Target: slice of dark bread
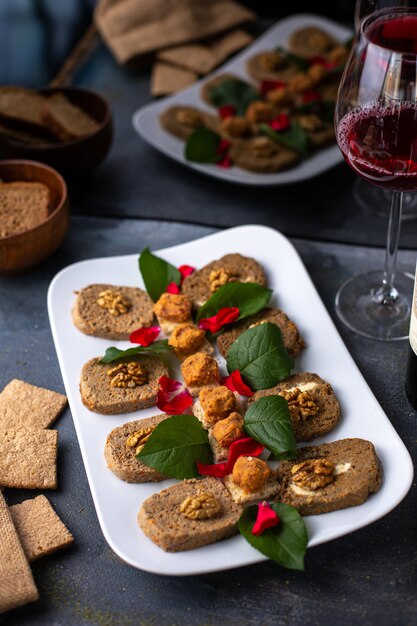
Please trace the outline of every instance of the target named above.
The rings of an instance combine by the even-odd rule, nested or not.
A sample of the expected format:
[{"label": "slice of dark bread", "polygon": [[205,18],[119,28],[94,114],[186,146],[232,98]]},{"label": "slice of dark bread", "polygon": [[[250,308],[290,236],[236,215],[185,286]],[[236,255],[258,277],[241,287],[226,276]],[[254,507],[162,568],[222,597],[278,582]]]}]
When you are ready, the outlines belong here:
[{"label": "slice of dark bread", "polygon": [[299,159],[299,155],[294,151],[287,148],[271,140],[264,136],[250,138],[246,140],[235,140],[232,144],[230,150],[230,156],[234,164],[246,170],[257,172],[278,172],[293,167]]},{"label": "slice of dark bread", "polygon": [[253,79],[263,81],[282,81],[287,82],[300,71],[295,64],[290,62],[281,55],[281,60],[274,68],[275,63],[268,66],[265,62],[265,57],[276,55],[278,59],[279,54],[272,50],[260,52],[250,57],[245,65],[248,73]]},{"label": "slice of dark bread", "polygon": [[34,182],[0,182],[0,237],[4,237],[20,233],[35,227],[42,223],[48,218],[50,202],[50,191],[48,187],[42,183]]},{"label": "slice of dark bread", "polygon": [[47,98],[33,90],[27,88],[16,86],[0,86],[0,119],[11,125],[22,128],[37,130],[46,130],[47,127],[42,117],[42,110]]},{"label": "slice of dark bread", "polygon": [[100,127],[97,121],[79,107],[71,102],[63,93],[56,93],[47,98],[42,108],[41,115],[43,122],[52,133],[62,141],[67,141],[79,139],[89,136],[96,132]]},{"label": "slice of dark bread", "polygon": [[[359,505],[367,500],[370,494],[377,492],[381,486],[382,478],[381,466],[372,443],[363,439],[351,438],[315,446],[298,449],[298,459],[293,462],[286,461],[281,463],[278,469],[278,477],[281,483],[281,490],[280,501],[295,507],[303,515],[314,515],[333,511]],[[332,462],[343,471],[335,476],[334,481],[322,488],[306,494],[295,493],[291,470],[294,465],[309,459],[324,459]]]},{"label": "slice of dark bread", "polygon": [[141,356],[134,358],[128,358],[118,361],[117,364],[136,361],[145,368],[149,376],[149,380],[146,384],[134,387],[115,387],[111,385],[111,377],[107,374],[111,368],[115,367],[116,363],[104,364],[97,363],[100,357],[96,357],[87,362],[82,368],[80,384],[81,397],[84,405],[92,411],[103,414],[117,414],[126,413],[154,406],[156,404],[158,389],[158,381],[161,376],[169,376],[168,366],[160,359],[154,356]]},{"label": "slice of dark bread", "polygon": [[56,138],[52,136],[49,132],[36,129],[16,127],[2,119],[0,123],[0,137],[1,137],[7,140],[12,140],[21,143],[34,145],[55,144],[57,143]]},{"label": "slice of dark bread", "polygon": [[299,333],[297,326],[292,322],[284,312],[279,309],[267,308],[258,313],[247,318],[236,324],[228,330],[217,336],[217,346],[222,356],[226,357],[229,350],[232,344],[242,333],[253,325],[266,321],[277,325],[281,330],[286,350],[292,357],[296,357],[297,355],[305,346],[304,340]]},{"label": "slice of dark bread", "polygon": [[[168,552],[174,552],[192,549],[207,545],[231,536],[237,533],[237,522],[244,508],[233,501],[228,491],[220,481],[211,476],[202,480],[196,479],[185,480],[171,487],[153,495],[144,502],[138,514],[138,523],[148,538]],[[221,509],[216,516],[209,519],[189,519],[181,513],[180,506],[187,497],[194,497],[203,492],[213,494]]]},{"label": "slice of dark bread", "polygon": [[170,107],[164,111],[160,117],[160,122],[163,128],[171,134],[181,139],[186,140],[198,128],[204,127],[219,133],[221,122],[217,117],[211,114],[193,107],[182,105],[179,105]]},{"label": "slice of dark bread", "polygon": [[[110,339],[127,340],[133,331],[144,326],[151,326],[154,319],[153,303],[147,293],[140,288],[102,284],[93,284],[79,290],[72,312],[74,325],[82,332],[88,335]],[[109,290],[119,293],[131,303],[131,307],[127,312],[117,316],[111,314],[108,309],[101,307],[97,302],[101,292]]]},{"label": "slice of dark bread", "polygon": [[308,59],[317,56],[322,56],[328,53],[333,48],[338,45],[338,42],[324,30],[315,26],[307,26],[293,32],[288,39],[288,49],[297,56]]},{"label": "slice of dark bread", "polygon": [[133,421],[124,424],[112,430],[107,437],[104,454],[108,466],[111,471],[122,480],[131,483],[156,482],[167,478],[156,470],[147,466],[136,458],[136,448],[127,446],[127,440],[130,435],[143,429],[153,428],[170,416],[165,414],[161,414],[147,418]]},{"label": "slice of dark bread", "polygon": [[307,390],[318,407],[318,413],[301,419],[292,419],[293,430],[297,442],[308,441],[320,437],[329,432],[336,427],[340,417],[340,406],[336,397],[330,384],[314,373],[297,373],[289,377],[284,381],[269,389],[256,392],[249,400],[249,405],[262,397],[274,395],[279,395],[280,392],[311,383],[314,387]]},{"label": "slice of dark bread", "polygon": [[210,289],[210,275],[212,271],[218,270],[222,269],[236,277],[236,282],[248,282],[257,283],[263,286],[267,283],[265,273],[262,267],[255,259],[235,253],[233,254],[228,254],[217,260],[213,261],[197,271],[186,277],[183,283],[182,292],[192,303],[194,307],[199,307],[207,301],[213,294]]}]

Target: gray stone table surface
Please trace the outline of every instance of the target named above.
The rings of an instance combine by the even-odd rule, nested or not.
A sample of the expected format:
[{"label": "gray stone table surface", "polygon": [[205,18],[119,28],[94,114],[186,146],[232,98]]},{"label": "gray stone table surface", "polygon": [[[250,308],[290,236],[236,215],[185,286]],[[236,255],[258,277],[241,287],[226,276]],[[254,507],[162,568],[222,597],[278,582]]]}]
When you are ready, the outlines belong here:
[{"label": "gray stone table surface", "polygon": [[[132,568],[122,562],[107,545],[100,530],[91,497],[71,416],[68,409],[56,424],[60,435],[59,456],[59,490],[46,493],[59,514],[75,535],[75,546],[46,558],[32,565],[41,596],[38,602],[0,616],[0,625],[73,626],[81,625],[154,626],[236,624],[355,626],[359,624],[410,625],[417,623],[417,505],[414,485],[407,497],[393,512],[369,527],[308,551],[305,573],[287,572],[271,562],[225,572],[184,578],[173,578],[148,574]],[[76,217],[72,221],[69,237],[59,252],[44,265],[24,276],[0,279],[0,388],[15,376],[62,392],[63,387],[47,316],[46,295],[49,282],[56,272],[71,262],[94,257],[133,253],[148,245],[155,249],[190,240],[214,232],[212,228],[153,221]],[[335,321],[348,347],[388,416],[416,460],[417,416],[407,403],[403,387],[406,343],[380,343],[355,337]],[[340,282],[359,269],[380,267],[383,257],[381,250],[295,240],[295,245],[331,314],[334,295]],[[403,251],[399,259],[400,268],[413,271],[416,253]],[[10,504],[36,494],[8,489],[5,494]]]}]

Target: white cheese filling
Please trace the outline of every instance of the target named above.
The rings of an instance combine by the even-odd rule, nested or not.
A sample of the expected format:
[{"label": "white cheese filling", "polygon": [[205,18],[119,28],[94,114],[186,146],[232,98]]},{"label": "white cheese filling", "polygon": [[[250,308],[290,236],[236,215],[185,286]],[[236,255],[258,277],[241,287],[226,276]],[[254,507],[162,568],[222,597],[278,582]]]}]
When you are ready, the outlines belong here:
[{"label": "white cheese filling", "polygon": [[[290,488],[296,495],[303,496],[317,496],[321,495],[321,489],[315,490],[306,489],[299,486],[291,482]],[[350,469],[352,463],[348,462],[340,463],[336,464],[334,474],[337,476],[346,472]]]}]

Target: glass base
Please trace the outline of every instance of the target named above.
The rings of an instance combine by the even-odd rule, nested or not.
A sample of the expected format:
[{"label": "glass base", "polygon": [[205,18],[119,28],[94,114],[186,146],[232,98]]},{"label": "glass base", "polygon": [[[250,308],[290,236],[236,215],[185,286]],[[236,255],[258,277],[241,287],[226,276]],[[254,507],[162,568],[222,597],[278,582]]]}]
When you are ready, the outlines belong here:
[{"label": "glass base", "polygon": [[[364,211],[382,217],[386,218],[389,214],[392,196],[392,191],[383,189],[368,183],[358,176],[354,183],[353,191],[355,199]],[[402,221],[414,219],[417,219],[417,193],[411,192],[403,192],[403,196]]]},{"label": "glass base", "polygon": [[343,323],[354,332],[363,336],[383,341],[393,341],[407,339],[409,334],[409,327],[414,278],[410,273],[398,273],[395,278],[395,291],[393,300],[384,301],[381,294],[382,270],[378,270],[355,275],[347,280],[340,288],[336,296],[336,312]]}]

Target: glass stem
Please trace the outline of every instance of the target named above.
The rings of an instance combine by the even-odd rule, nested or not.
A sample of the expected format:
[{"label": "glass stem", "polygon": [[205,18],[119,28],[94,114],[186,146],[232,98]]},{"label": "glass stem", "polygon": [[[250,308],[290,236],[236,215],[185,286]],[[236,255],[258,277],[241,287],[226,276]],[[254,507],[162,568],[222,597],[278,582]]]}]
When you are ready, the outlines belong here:
[{"label": "glass stem", "polygon": [[403,193],[394,191],[392,195],[388,230],[385,257],[385,263],[382,284],[382,288],[380,292],[380,302],[383,304],[395,303],[399,295],[397,290],[394,285],[396,264],[399,241],[401,222],[403,198]]}]

